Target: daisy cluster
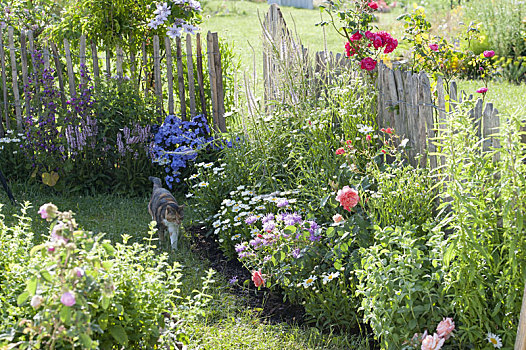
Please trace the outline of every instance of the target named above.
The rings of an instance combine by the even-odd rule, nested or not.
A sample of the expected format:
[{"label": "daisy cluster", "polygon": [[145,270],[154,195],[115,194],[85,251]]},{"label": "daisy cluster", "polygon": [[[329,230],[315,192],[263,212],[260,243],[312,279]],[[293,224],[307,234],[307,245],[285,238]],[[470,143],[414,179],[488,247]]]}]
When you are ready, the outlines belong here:
[{"label": "daisy cluster", "polygon": [[[24,134],[20,133],[19,132],[17,136],[14,136],[14,134],[13,130],[7,130],[6,133],[5,137],[0,138],[0,150],[3,150],[5,145],[6,146],[10,144],[17,144],[21,143],[21,141],[26,139],[26,137]],[[16,154],[19,151],[15,149],[15,150],[12,152]]]},{"label": "daisy cluster", "polygon": [[147,25],[152,29],[156,29],[172,19],[171,27],[167,25],[167,35],[171,37],[171,38],[180,37],[183,33],[194,34],[199,28],[191,24],[180,18],[175,17],[175,8],[178,7],[185,11],[194,11],[198,12],[202,10],[199,1],[193,0],[173,0],[175,1],[157,3],[154,13],[155,17]]},{"label": "daisy cluster", "polygon": [[[212,218],[212,228],[217,240],[227,254],[233,257],[238,255],[234,249],[240,242],[249,240],[259,234],[263,228],[265,219],[270,217],[280,209],[291,209],[296,201],[291,195],[299,193],[299,190],[289,191],[279,191],[268,194],[257,194],[256,190],[240,185],[234,190],[230,192],[227,198],[223,199],[219,210]],[[269,220],[266,224],[269,228],[273,223]]]}]

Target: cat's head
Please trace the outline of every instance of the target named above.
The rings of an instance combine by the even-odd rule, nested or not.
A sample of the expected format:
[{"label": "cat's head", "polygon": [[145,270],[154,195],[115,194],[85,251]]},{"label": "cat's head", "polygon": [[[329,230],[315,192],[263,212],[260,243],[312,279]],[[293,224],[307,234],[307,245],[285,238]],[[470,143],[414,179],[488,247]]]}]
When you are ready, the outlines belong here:
[{"label": "cat's head", "polygon": [[183,210],[185,205],[181,205],[176,208],[172,206],[168,206],[166,211],[165,218],[168,222],[173,222],[179,225],[182,223],[184,216]]}]

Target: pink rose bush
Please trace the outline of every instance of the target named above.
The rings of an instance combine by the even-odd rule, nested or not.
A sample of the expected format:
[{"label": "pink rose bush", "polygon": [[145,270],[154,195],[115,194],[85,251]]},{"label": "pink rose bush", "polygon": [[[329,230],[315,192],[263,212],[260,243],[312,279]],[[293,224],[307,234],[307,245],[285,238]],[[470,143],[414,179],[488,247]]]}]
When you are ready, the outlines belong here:
[{"label": "pink rose bush", "polygon": [[360,198],[358,193],[355,189],[351,188],[348,186],[344,186],[343,188],[339,190],[337,194],[336,199],[345,210],[349,211],[358,204]]},{"label": "pink rose bush", "polygon": [[432,335],[428,335],[423,339],[421,349],[424,350],[437,350],[441,349],[445,341],[446,340],[440,337],[436,333]]}]

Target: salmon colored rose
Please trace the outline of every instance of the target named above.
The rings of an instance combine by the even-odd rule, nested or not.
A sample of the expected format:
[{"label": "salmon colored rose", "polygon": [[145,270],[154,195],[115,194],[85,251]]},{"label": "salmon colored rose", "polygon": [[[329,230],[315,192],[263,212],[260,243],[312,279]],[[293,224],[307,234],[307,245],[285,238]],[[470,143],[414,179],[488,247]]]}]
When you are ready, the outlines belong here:
[{"label": "salmon colored rose", "polygon": [[358,192],[354,189],[349,187],[350,186],[344,186],[343,188],[339,190],[337,194],[336,199],[343,207],[344,209],[349,211],[358,204],[359,200],[359,196]]},{"label": "salmon colored rose", "polygon": [[252,274],[252,280],[254,283],[256,287],[264,286],[265,282],[264,278],[262,276],[261,269],[257,271],[254,270]]}]

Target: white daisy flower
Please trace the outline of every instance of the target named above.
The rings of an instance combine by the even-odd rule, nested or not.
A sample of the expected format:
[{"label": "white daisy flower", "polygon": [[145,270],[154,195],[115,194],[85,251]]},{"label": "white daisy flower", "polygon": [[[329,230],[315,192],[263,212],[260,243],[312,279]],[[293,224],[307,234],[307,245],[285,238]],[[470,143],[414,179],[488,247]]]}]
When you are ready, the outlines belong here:
[{"label": "white daisy flower", "polygon": [[192,174],[189,178],[190,180],[194,179],[198,177],[198,174]]},{"label": "white daisy flower", "polygon": [[237,189],[238,191],[246,189],[245,188],[245,186],[243,185],[241,185],[237,187]]},{"label": "white daisy flower", "polygon": [[310,277],[305,280],[304,280],[302,284],[304,288],[307,288],[311,286],[317,278],[316,276],[311,275]]},{"label": "white daisy flower", "polygon": [[206,168],[209,168],[213,166],[213,163],[211,162],[206,164],[202,167]]},{"label": "white daisy flower", "polygon": [[225,220],[221,223],[225,224],[225,225],[230,223],[230,219],[227,219]]},{"label": "white daisy flower", "polygon": [[239,234],[235,234],[237,235],[233,235],[231,238],[231,240],[237,240],[241,238],[241,235]]},{"label": "white daisy flower", "polygon": [[191,193],[189,193],[185,195],[187,199],[188,198],[189,198],[193,196],[195,194]]},{"label": "white daisy flower", "polygon": [[264,210],[267,208],[263,205],[262,205],[255,207],[255,210]]},{"label": "white daisy flower", "polygon": [[338,277],[340,273],[338,272],[334,272],[336,273],[330,273],[329,275],[325,275],[323,278],[323,283],[325,284],[329,282]]},{"label": "white daisy flower", "polygon": [[240,211],[242,209],[238,206],[234,206],[232,209],[233,212],[236,213]]},{"label": "white daisy flower", "polygon": [[502,343],[501,338],[497,335],[490,332],[488,332],[487,338],[488,342],[494,346],[494,348],[499,348],[499,350],[502,346]]},{"label": "white daisy flower", "polygon": [[217,233],[218,235],[221,230],[221,228],[216,228],[218,229],[215,229],[214,233],[217,235]]},{"label": "white daisy flower", "polygon": [[221,225],[221,221],[220,220],[216,220],[218,221],[213,222],[212,226],[215,228],[217,228]]},{"label": "white daisy flower", "polygon": [[235,223],[234,222],[233,226],[239,226],[243,223],[240,221],[239,221]]},{"label": "white daisy flower", "polygon": [[209,185],[209,183],[204,181],[199,183],[199,187],[208,187]]}]

